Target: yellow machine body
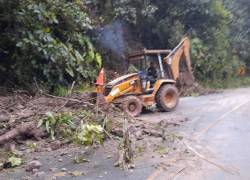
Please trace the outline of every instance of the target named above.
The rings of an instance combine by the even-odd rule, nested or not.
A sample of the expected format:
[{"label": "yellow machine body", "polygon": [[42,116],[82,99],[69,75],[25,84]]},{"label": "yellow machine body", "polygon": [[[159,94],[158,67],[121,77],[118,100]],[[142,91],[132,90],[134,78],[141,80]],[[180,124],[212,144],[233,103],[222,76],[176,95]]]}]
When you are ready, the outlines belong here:
[{"label": "yellow machine body", "polygon": [[153,88],[153,92],[149,94],[144,94],[141,84],[141,81],[138,74],[131,74],[124,76],[123,82],[119,83],[112,88],[112,89],[106,97],[105,95],[105,98],[108,103],[112,103],[114,100],[114,103],[120,103],[119,98],[125,95],[134,95],[138,97],[141,101],[144,107],[149,106],[155,104],[155,96],[159,89],[163,84],[175,84],[175,82],[174,80],[166,79],[160,79],[156,81]]},{"label": "yellow machine body", "polygon": [[[171,85],[169,93],[175,92],[172,86],[176,86],[176,82],[179,81],[181,72],[180,71],[180,62],[184,61],[187,71],[190,75],[191,79],[193,80],[191,64],[190,55],[189,53],[190,49],[190,42],[188,37],[184,37],[180,43],[174,50],[147,50],[139,51],[135,52],[128,57],[129,62],[139,61],[147,56],[154,56],[158,58],[154,60],[158,63],[159,76],[153,85],[148,84],[151,82],[142,79],[139,72],[134,73],[130,73],[120,77],[110,82],[103,87],[97,86],[97,90],[100,94],[102,91],[105,98],[108,103],[114,103],[123,104],[126,97],[133,97],[136,102],[133,104],[141,107],[139,108],[150,106],[158,103],[156,96],[159,94],[159,90],[164,86]],[[179,93],[178,95],[174,95],[177,105],[178,101],[176,98],[179,98]],[[159,97],[158,101],[163,101]],[[133,103],[130,98],[129,100]]]}]

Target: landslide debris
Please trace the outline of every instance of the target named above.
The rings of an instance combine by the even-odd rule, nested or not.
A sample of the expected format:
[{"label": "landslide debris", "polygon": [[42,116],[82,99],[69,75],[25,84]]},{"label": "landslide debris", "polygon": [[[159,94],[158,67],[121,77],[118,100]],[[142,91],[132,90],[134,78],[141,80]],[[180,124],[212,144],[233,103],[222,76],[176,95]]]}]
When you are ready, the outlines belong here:
[{"label": "landslide debris", "polygon": [[[60,97],[47,94],[41,94],[33,95],[23,91],[17,91],[12,94],[4,95],[0,95],[0,142],[1,152],[18,152],[24,149],[32,151],[51,151],[72,143],[86,146],[90,146],[96,144],[102,144],[114,127],[122,126],[123,120],[122,116],[119,111],[115,110],[115,112],[112,107],[103,108],[95,105],[93,100],[89,93],[73,93],[68,97]],[[1,155],[0,162],[4,162],[9,155],[5,153],[6,156]]]},{"label": "landslide debris", "polygon": [[[115,142],[117,148],[112,148],[117,150],[117,156],[114,156],[114,165],[124,169],[134,168],[134,157],[144,151],[144,144],[156,139],[160,139],[164,141],[180,137],[174,136],[168,131],[169,127],[175,127],[188,120],[184,117],[176,117],[164,119],[157,123],[150,123],[129,117],[115,107],[103,105],[101,101],[96,105],[92,95],[88,93],[79,93],[73,92],[69,97],[60,97],[47,94],[42,94],[32,95],[27,92],[19,91],[12,94],[2,95],[0,97],[0,164],[6,162],[10,156],[14,155],[18,158],[24,158],[24,154],[36,152],[48,152],[75,146],[83,146],[96,147],[103,144],[105,139],[109,139]],[[168,151],[160,146],[161,142],[152,147],[152,153],[156,153],[163,154]]]}]

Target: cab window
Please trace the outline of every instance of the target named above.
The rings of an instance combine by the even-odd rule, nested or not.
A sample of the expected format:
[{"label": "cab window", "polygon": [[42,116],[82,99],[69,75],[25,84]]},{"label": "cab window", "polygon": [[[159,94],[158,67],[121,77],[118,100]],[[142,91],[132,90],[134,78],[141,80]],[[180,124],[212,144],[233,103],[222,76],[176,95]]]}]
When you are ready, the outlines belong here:
[{"label": "cab window", "polygon": [[134,59],[129,61],[128,72],[131,73],[137,73],[141,71],[146,70],[147,68],[146,58],[143,56],[137,59]]}]

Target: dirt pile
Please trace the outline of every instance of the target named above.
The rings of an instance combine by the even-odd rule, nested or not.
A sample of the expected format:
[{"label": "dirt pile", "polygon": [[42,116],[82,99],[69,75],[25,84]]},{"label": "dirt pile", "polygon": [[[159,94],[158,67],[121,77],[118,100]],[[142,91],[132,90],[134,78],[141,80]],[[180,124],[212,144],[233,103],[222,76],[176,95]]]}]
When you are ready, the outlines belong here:
[{"label": "dirt pile", "polygon": [[[7,142],[16,144],[16,140],[31,138],[39,139],[45,136],[42,132],[41,128],[38,128],[38,123],[49,113],[59,114],[62,113],[75,113],[82,110],[85,111],[92,109],[94,111],[91,106],[90,97],[88,94],[81,94],[75,93],[68,97],[60,97],[49,95],[37,95],[33,96],[27,92],[23,92],[19,91],[7,96],[0,96],[0,145]],[[79,124],[79,119],[75,118],[77,124]]]},{"label": "dirt pile", "polygon": [[199,84],[199,83],[196,82],[194,83],[190,86],[186,86],[181,89],[181,95],[184,96],[195,96],[206,95],[218,92],[217,90],[206,88]]},{"label": "dirt pile", "polygon": [[[183,117],[168,118],[163,120],[158,123],[147,123],[138,119],[134,119],[127,116],[117,108],[110,106],[106,107],[101,104],[96,105],[92,96],[88,94],[73,93],[68,97],[60,97],[47,94],[43,95],[32,95],[26,92],[19,91],[5,96],[0,96],[0,147],[3,147],[0,152],[0,165],[10,157],[9,151],[16,157],[26,158],[35,152],[38,153],[54,151],[65,148],[89,145],[94,147],[99,144],[103,144],[103,138],[113,140],[117,146],[113,148],[114,152],[118,150],[118,156],[115,165],[124,168],[134,168],[132,160],[139,152],[142,147],[150,141],[156,139],[160,143],[153,143],[151,147],[157,151],[161,151],[161,141],[177,138],[175,135],[171,134],[171,128],[178,127],[181,123],[187,120]],[[52,124],[54,120],[60,122],[60,126],[56,127],[56,123]],[[78,132],[80,127],[85,129]],[[89,136],[95,139],[88,139]],[[22,156],[26,153],[26,157]],[[101,127],[103,130],[99,131]]]},{"label": "dirt pile", "polygon": [[[95,104],[95,99],[90,93],[73,93],[67,97],[60,97],[47,94],[32,95],[24,91],[17,91],[14,93],[0,96],[0,141],[1,153],[0,164],[9,157],[8,150],[18,156],[26,153],[26,151],[46,152],[73,145],[90,146],[97,144],[102,144],[106,138],[112,138],[112,133],[118,129],[122,132],[121,139],[127,131],[123,127],[124,119],[128,120],[131,118],[126,116],[118,109],[112,106],[105,106],[99,102],[99,105]],[[128,138],[124,138],[124,142],[128,142]]]}]

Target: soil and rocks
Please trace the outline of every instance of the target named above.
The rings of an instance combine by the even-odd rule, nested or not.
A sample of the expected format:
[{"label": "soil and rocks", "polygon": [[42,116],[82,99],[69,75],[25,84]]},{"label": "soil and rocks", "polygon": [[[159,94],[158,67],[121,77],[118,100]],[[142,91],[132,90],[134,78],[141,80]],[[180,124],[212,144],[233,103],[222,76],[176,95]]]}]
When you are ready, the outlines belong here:
[{"label": "soil and rocks", "polygon": [[[184,157],[192,156],[185,146],[183,146],[183,136],[178,132],[178,128],[188,121],[187,117],[173,114],[157,121],[146,121],[140,118],[133,119],[121,114],[118,110],[112,108],[108,109],[107,108],[96,111],[88,94],[73,93],[70,97],[65,98],[48,95],[31,95],[27,92],[22,91],[0,97],[0,140],[3,135],[19,128],[12,137],[8,136],[7,141],[1,144],[0,155],[0,166],[7,162],[9,157],[20,157],[22,161],[21,166],[6,169],[1,166],[0,168],[3,173],[3,177],[10,176],[25,179],[56,179],[62,177],[78,177],[91,175],[95,171],[98,175],[100,170],[97,164],[102,164],[102,166],[110,166],[112,172],[113,168],[120,169],[120,168],[131,171],[143,165],[143,162],[148,162],[149,165],[160,170],[168,170],[174,175],[179,167],[176,169],[176,164],[181,163]],[[37,123],[45,116],[47,112],[53,112],[57,113],[64,112],[76,112],[88,109],[90,109],[95,113],[103,115],[104,110],[114,122],[109,126],[105,135],[106,139],[103,145],[95,144],[89,147],[75,144],[60,137],[52,141],[44,129],[37,128]],[[107,176],[108,171],[97,176],[100,178]],[[124,118],[128,122],[124,131]],[[25,129],[22,129],[27,123],[32,125]],[[153,112],[149,110],[146,113],[152,114]],[[175,164],[175,169],[171,169],[173,164]],[[76,118],[78,125],[80,120]],[[113,166],[118,164],[118,168]]]},{"label": "soil and rocks", "polygon": [[[87,94],[83,94],[75,93],[68,97],[60,97],[49,95],[33,95],[25,91],[14,91],[16,92],[6,95],[0,95],[0,142],[1,150],[0,163],[7,157],[3,154],[9,155],[11,153],[5,153],[8,152],[17,153],[18,155],[27,153],[29,151],[51,151],[68,145],[68,142],[62,139],[58,139],[57,141],[53,141],[49,138],[47,133],[44,128],[38,126],[39,121],[46,117],[47,112],[57,113],[72,112],[76,112],[87,109],[90,109],[91,101],[87,98],[91,97]],[[79,118],[75,118],[75,122],[79,124]]]},{"label": "soil and rocks", "polygon": [[[71,179],[72,177],[81,179],[91,177],[94,175],[97,179],[101,178],[108,179],[111,173],[118,173],[120,175],[122,167],[115,167],[115,164],[120,157],[119,150],[121,139],[117,135],[110,134],[111,138],[106,140],[103,145],[98,145],[91,147],[87,147],[71,145],[63,146],[55,150],[37,152],[37,151],[25,153],[24,157],[26,164],[15,169],[4,169],[2,172],[2,177],[17,177],[25,179],[34,179],[38,178],[43,179]],[[133,123],[128,123],[132,152],[132,159],[129,166],[127,166],[127,173],[135,173],[146,163],[148,167],[158,170],[168,171],[172,177],[180,167],[175,164],[182,164],[182,162],[184,157],[192,156],[182,144],[182,136],[177,130],[180,125],[189,120],[179,115],[176,119],[172,116],[168,119],[163,119],[158,122],[146,122],[140,119],[136,119]],[[151,171],[146,173],[150,176]],[[114,132],[118,129],[115,129]]]},{"label": "soil and rocks", "polygon": [[206,88],[200,85],[200,84],[196,82],[191,85],[193,86],[187,86],[182,88],[181,91],[182,96],[186,96],[184,97],[191,96],[198,96],[212,94],[220,92],[223,92],[221,91],[209,88]]}]

